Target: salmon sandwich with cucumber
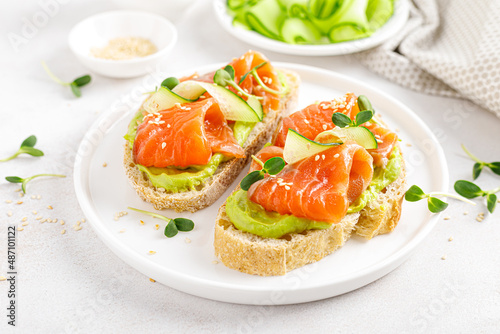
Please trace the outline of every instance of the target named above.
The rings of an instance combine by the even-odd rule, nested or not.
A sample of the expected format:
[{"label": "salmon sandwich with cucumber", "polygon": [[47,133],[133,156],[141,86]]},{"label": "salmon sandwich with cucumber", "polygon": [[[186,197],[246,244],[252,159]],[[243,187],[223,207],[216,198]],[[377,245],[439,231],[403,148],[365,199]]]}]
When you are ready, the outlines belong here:
[{"label": "salmon sandwich with cucumber", "polygon": [[210,205],[218,199],[246,165],[248,159],[260,149],[273,133],[283,117],[288,115],[296,102],[300,79],[296,73],[283,69],[276,69],[261,53],[250,51],[239,58],[233,59],[228,65],[213,72],[181,78],[172,77],[165,79],[157,89],[149,95],[131,121],[125,138],[127,142],[125,146],[124,165],[127,176],[141,198],[153,204],[155,209],[171,209],[194,212]]},{"label": "salmon sandwich with cucumber", "polygon": [[369,239],[377,235],[391,232],[400,220],[401,206],[405,191],[405,166],[398,143],[398,136],[384,124],[366,96],[349,94],[332,100],[313,104],[283,119],[273,138],[273,143],[266,146],[254,156],[249,173],[220,209],[216,220],[214,244],[216,256],[228,267],[245,273],[265,276],[282,275],[294,269],[320,260],[340,247],[354,234]]}]

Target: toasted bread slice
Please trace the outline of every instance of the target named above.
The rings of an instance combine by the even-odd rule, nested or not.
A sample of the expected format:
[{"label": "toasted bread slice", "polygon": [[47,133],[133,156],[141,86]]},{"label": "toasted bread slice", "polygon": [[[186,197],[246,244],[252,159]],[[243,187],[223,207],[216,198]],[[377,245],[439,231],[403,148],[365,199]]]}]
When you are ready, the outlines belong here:
[{"label": "toasted bread slice", "polygon": [[144,173],[139,170],[134,163],[132,151],[127,142],[125,146],[124,165],[125,171],[132,185],[142,199],[153,204],[154,208],[158,210],[165,209],[173,209],[179,212],[184,211],[189,211],[194,212],[210,205],[216,201],[232,183],[242,170],[247,163],[249,158],[259,150],[266,142],[284,116],[286,116],[293,111],[298,97],[298,91],[300,80],[299,75],[291,71],[280,69],[287,81],[287,84],[290,90],[287,95],[282,97],[278,110],[272,110],[267,113],[262,122],[256,124],[245,143],[243,147],[244,148],[246,157],[239,159],[232,159],[221,164],[213,176],[206,180],[204,184],[195,190],[176,193],[169,192],[162,188],[156,188]]},{"label": "toasted bread slice", "polygon": [[343,245],[351,236],[353,232],[368,239],[374,236],[392,231],[399,221],[405,189],[405,171],[403,163],[403,168],[399,178],[380,192],[377,199],[371,202],[360,212],[346,215],[341,222],[323,230],[309,230],[302,233],[286,235],[281,239],[264,238],[235,228],[226,213],[225,204],[220,209],[216,219],[214,240],[215,254],[227,267],[246,273],[264,276],[283,275],[292,270],[317,261],[330,254]]}]

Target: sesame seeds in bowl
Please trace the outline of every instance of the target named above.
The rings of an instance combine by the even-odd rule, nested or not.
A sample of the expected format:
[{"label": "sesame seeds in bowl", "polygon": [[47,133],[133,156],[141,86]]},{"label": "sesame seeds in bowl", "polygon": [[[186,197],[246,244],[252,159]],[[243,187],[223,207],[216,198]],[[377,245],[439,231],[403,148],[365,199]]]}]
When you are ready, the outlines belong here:
[{"label": "sesame seeds in bowl", "polygon": [[92,71],[105,76],[117,78],[128,78],[143,75],[166,57],[173,48],[177,40],[177,31],[171,22],[159,15],[141,11],[121,10],[101,13],[90,17],[80,22],[71,30],[68,40],[70,48],[79,60]]}]

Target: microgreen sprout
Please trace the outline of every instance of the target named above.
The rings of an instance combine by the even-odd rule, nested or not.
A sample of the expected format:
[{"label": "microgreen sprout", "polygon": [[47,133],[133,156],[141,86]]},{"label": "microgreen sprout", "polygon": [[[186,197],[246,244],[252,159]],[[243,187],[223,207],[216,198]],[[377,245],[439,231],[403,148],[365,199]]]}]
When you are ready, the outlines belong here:
[{"label": "microgreen sprout", "polygon": [[185,218],[176,218],[172,219],[156,213],[138,209],[130,207],[128,209],[141,213],[151,216],[155,218],[161,219],[167,222],[167,224],[164,230],[164,235],[169,238],[171,238],[177,235],[178,231],[187,232],[193,230],[194,226],[194,222],[192,220]]},{"label": "microgreen sprout", "polygon": [[44,154],[41,150],[34,148],[35,144],[36,144],[37,140],[36,136],[32,135],[31,135],[23,141],[20,147],[16,153],[9,157],[4,159],[0,159],[0,162],[5,162],[11,160],[15,158],[19,155],[25,153],[36,157],[43,156]]},{"label": "microgreen sprout", "polygon": [[348,127],[355,127],[360,126],[365,123],[371,120],[374,115],[374,111],[372,107],[370,102],[366,96],[360,95],[357,101],[360,112],[356,114],[355,120],[351,120],[350,117],[340,112],[337,112],[332,115],[332,122],[337,126],[341,128]]},{"label": "microgreen sprout", "polygon": [[460,180],[455,182],[454,187],[455,191],[462,196],[467,198],[486,197],[487,201],[487,207],[489,212],[492,214],[496,206],[497,200],[496,193],[500,192],[500,187],[490,190],[485,191],[475,184],[469,181]]},{"label": "microgreen sprout", "polygon": [[91,79],[90,75],[85,75],[77,78],[71,82],[64,82],[54,75],[50,70],[46,64],[42,60],[42,65],[49,76],[57,83],[64,86],[70,86],[71,89],[73,93],[76,97],[80,97],[81,95],[80,87],[82,87],[90,83]]},{"label": "microgreen sprout", "polygon": [[180,82],[176,77],[169,77],[162,81],[161,86],[163,86],[169,89],[170,90],[174,89]]},{"label": "microgreen sprout", "polygon": [[245,73],[240,80],[239,84],[241,84],[250,73],[256,80],[259,86],[261,86],[263,90],[269,93],[276,95],[284,95],[288,93],[288,88],[284,86],[282,90],[277,90],[273,89],[266,85],[260,77],[257,71],[259,68],[267,64],[267,62],[264,62],[252,68],[249,72]]},{"label": "microgreen sprout", "polygon": [[270,175],[276,175],[284,168],[286,164],[283,158],[279,157],[274,157],[268,160],[264,163],[256,157],[252,155],[252,159],[262,166],[262,170],[257,170],[250,173],[241,181],[240,186],[242,190],[248,191],[252,184],[260,180],[264,179],[266,173]]},{"label": "microgreen sprout", "polygon": [[231,86],[235,89],[241,94],[249,98],[255,98],[260,100],[264,99],[262,97],[258,97],[250,94],[242,89],[234,80],[234,68],[228,64],[224,69],[218,69],[215,73],[213,79],[214,83],[223,87]]},{"label": "microgreen sprout", "polygon": [[434,196],[439,196],[448,197],[460,200],[470,204],[475,205],[475,203],[471,201],[457,195],[437,192],[425,193],[419,186],[414,185],[409,188],[405,194],[405,199],[410,202],[415,202],[427,198],[428,208],[431,212],[436,213],[440,212],[444,210],[448,207],[448,203],[441,200]]},{"label": "microgreen sprout", "polygon": [[462,144],[461,146],[462,148],[469,157],[476,162],[473,167],[473,178],[475,181],[482,171],[484,167],[487,167],[491,169],[495,174],[500,175],[500,162],[494,162],[488,163],[481,160],[475,156]]},{"label": "microgreen sprout", "polygon": [[23,193],[26,193],[26,187],[27,183],[35,178],[42,177],[59,177],[63,178],[67,177],[65,175],[53,174],[38,174],[27,178],[23,178],[16,176],[8,176],[4,178],[9,182],[14,183],[21,183],[21,186]]}]

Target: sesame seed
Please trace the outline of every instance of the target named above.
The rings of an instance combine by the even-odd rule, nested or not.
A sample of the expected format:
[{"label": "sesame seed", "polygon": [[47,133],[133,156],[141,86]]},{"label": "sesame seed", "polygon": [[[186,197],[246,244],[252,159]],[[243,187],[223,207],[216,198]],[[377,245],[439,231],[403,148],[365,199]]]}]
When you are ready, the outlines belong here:
[{"label": "sesame seed", "polygon": [[164,124],[166,122],[162,120],[162,121],[157,122],[160,124]]},{"label": "sesame seed", "polygon": [[24,193],[19,193],[19,197],[24,197]]},{"label": "sesame seed", "polygon": [[326,158],[324,154],[321,156],[322,160],[326,160],[324,159]]},{"label": "sesame seed", "polygon": [[145,222],[141,220],[140,219],[140,224],[143,225],[145,225]]},{"label": "sesame seed", "polygon": [[80,226],[81,222],[79,221],[77,221],[76,225],[79,226]]},{"label": "sesame seed", "polygon": [[442,260],[446,260],[447,256],[445,255],[444,254],[441,258]]},{"label": "sesame seed", "polygon": [[50,205],[46,207],[48,208],[47,209],[53,210],[52,209],[54,208]]},{"label": "sesame seed", "polygon": [[0,281],[6,281],[6,277],[2,276],[0,276]]},{"label": "sesame seed", "polygon": [[161,146],[163,150],[166,146],[166,143],[164,142],[163,141]]},{"label": "sesame seed", "polygon": [[40,221],[40,223],[44,223],[48,220],[46,219],[44,219]]},{"label": "sesame seed", "polygon": [[191,240],[190,239],[186,237],[185,240],[185,242],[189,244],[190,242],[191,244]]},{"label": "sesame seed", "polygon": [[41,195],[37,195],[37,199],[41,199]]},{"label": "sesame seed", "polygon": [[324,123],[322,127],[324,131],[325,130],[327,129],[327,125],[325,124]]},{"label": "sesame seed", "polygon": [[16,204],[21,205],[19,204],[23,204],[23,201],[17,201]]},{"label": "sesame seed", "polygon": [[35,216],[37,213],[37,211],[33,210],[32,212]]},{"label": "sesame seed", "polygon": [[24,217],[20,220],[23,222],[27,221],[27,217]]},{"label": "sesame seed", "polygon": [[22,231],[25,229],[21,227],[18,227],[17,229],[18,231]]},{"label": "sesame seed", "polygon": [[288,190],[292,189],[287,185],[285,185],[285,189]]},{"label": "sesame seed", "polygon": [[11,217],[13,214],[10,210],[8,213],[7,211],[7,216]]},{"label": "sesame seed", "polygon": [[102,166],[105,167],[107,167],[107,163],[105,161]]},{"label": "sesame seed", "polygon": [[304,123],[309,124],[309,121],[306,119],[304,119]]},{"label": "sesame seed", "polygon": [[339,156],[338,152],[337,154],[334,155],[334,158],[338,158]]},{"label": "sesame seed", "polygon": [[442,219],[446,220],[448,220],[452,219],[448,216],[447,216]]},{"label": "sesame seed", "polygon": [[156,254],[156,251],[154,251],[150,250],[148,253],[149,255],[153,255]]},{"label": "sesame seed", "polygon": [[468,211],[466,211],[462,214],[467,215],[468,215]]},{"label": "sesame seed", "polygon": [[127,229],[122,229],[118,232],[120,233],[124,233],[126,230]]},{"label": "sesame seed", "polygon": [[84,223],[86,222],[86,219],[82,219],[81,222]]},{"label": "sesame seed", "polygon": [[211,262],[213,263],[211,264],[218,264],[219,262],[215,260]]},{"label": "sesame seed", "polygon": [[62,231],[61,229],[61,234],[65,234],[66,232],[66,231],[64,228]]},{"label": "sesame seed", "polygon": [[12,200],[6,200],[5,202],[9,204],[10,203],[12,203]]},{"label": "sesame seed", "polygon": [[453,236],[449,237],[448,241],[450,242],[453,241],[454,238],[452,237]]},{"label": "sesame seed", "polygon": [[167,128],[170,128],[172,126],[169,124],[167,124]]},{"label": "sesame seed", "polygon": [[29,223],[27,222],[25,222],[20,225],[25,226],[29,225]]},{"label": "sesame seed", "polygon": [[60,220],[60,225],[65,225],[65,224],[64,220]]},{"label": "sesame seed", "polygon": [[78,231],[82,229],[82,227],[78,225],[74,225],[73,227],[75,231]]},{"label": "sesame seed", "polygon": [[15,190],[15,192],[19,192],[23,189],[19,188]]},{"label": "sesame seed", "polygon": [[150,278],[149,277],[150,282],[155,283],[156,281],[154,279]]},{"label": "sesame seed", "polygon": [[157,223],[155,226],[156,231],[157,230],[159,229],[159,225]]},{"label": "sesame seed", "polygon": [[317,155],[315,157],[315,161],[318,161],[320,157],[321,156]]},{"label": "sesame seed", "polygon": [[43,218],[44,217],[40,216],[38,216],[34,219],[39,220]]},{"label": "sesame seed", "polygon": [[413,144],[407,143],[406,146],[411,147],[412,145]]}]

